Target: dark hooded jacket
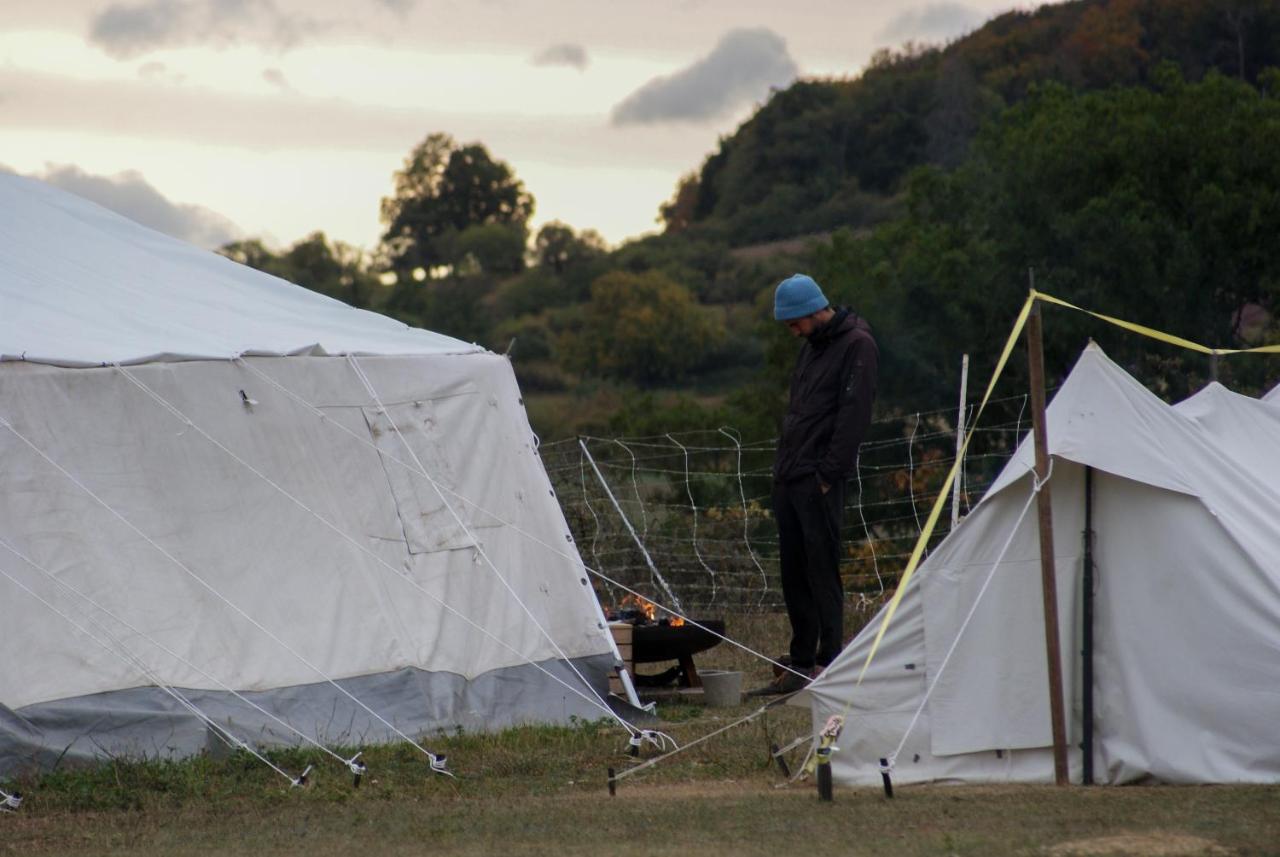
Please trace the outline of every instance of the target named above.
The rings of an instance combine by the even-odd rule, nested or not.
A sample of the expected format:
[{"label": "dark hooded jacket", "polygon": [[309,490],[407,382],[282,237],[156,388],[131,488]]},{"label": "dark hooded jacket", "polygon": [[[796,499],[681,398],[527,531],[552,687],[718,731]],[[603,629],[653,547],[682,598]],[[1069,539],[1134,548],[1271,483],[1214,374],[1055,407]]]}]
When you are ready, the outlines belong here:
[{"label": "dark hooded jacket", "polygon": [[846,308],[838,308],[834,317],[808,337],[800,352],[791,382],[789,403],[783,423],[774,464],[775,481],[787,482],[816,476],[829,486],[854,475],[859,446],[867,434],[877,382],[878,348],[867,322]]}]

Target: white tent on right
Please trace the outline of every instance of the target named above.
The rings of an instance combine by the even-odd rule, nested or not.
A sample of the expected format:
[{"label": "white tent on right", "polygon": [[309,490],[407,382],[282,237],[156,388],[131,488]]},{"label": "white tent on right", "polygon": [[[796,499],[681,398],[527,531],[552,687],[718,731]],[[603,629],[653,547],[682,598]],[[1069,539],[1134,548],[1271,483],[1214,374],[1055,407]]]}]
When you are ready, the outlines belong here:
[{"label": "white tent on right", "polygon": [[[1092,767],[1094,782],[1116,784],[1149,778],[1180,783],[1280,781],[1280,393],[1258,401],[1213,384],[1176,406],[1167,405],[1090,344],[1048,408],[1052,506],[1070,776],[1079,783],[1084,768],[1086,648],[1092,650]],[[791,702],[812,708],[815,733],[831,714],[847,714],[833,769],[838,783],[879,784],[882,758],[891,758],[894,781],[1051,782],[1054,774],[1031,439],[1026,438],[979,505],[919,567],[861,684],[857,682],[883,616],[876,616],[822,676]],[[1092,640],[1088,646],[1083,629],[1086,516],[1092,533]]]}]

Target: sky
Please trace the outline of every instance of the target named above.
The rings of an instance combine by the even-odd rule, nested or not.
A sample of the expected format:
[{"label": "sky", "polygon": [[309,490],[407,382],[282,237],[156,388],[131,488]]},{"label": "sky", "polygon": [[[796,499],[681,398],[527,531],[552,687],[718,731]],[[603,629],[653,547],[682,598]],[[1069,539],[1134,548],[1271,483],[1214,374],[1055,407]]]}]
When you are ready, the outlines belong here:
[{"label": "sky", "polygon": [[880,47],[946,42],[1014,5],[1007,0],[901,3],[872,0],[644,0],[0,0],[0,169],[36,176],[205,248],[252,236],[280,249],[320,229],[329,237],[372,250],[380,238],[379,203],[410,150],[432,132],[446,132],[462,143],[479,142],[511,167],[537,201],[532,227],[554,220],[601,233],[611,245],[658,229],[657,212],[683,175],[692,171],[776,89],[800,77],[853,77]]}]

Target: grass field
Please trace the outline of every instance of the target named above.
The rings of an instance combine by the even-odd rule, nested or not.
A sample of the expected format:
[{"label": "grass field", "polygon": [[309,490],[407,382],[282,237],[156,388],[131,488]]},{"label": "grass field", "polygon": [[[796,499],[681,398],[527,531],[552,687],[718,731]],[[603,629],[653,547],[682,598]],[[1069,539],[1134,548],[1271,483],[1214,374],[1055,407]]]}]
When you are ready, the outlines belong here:
[{"label": "grass field", "polygon": [[[877,789],[838,789],[834,803],[819,803],[812,785],[787,786],[767,757],[768,743],[798,736],[808,724],[806,711],[782,708],[621,782],[614,798],[606,789],[606,768],[626,769],[626,732],[606,722],[515,729],[496,735],[440,735],[430,745],[449,754],[456,781],[430,774],[421,756],[405,745],[366,750],[369,772],[358,791],[345,770],[315,753],[285,750],[272,756],[290,772],[315,764],[309,786],[295,789],[246,754],[178,762],[114,762],[90,769],[60,771],[16,783],[28,797],[20,812],[0,815],[0,854],[282,855],[481,854],[803,854],[982,855],[993,854],[1280,855],[1280,786],[1152,786],[1103,788],[900,786],[891,802]],[[685,702],[659,706],[663,729],[684,744],[752,711],[752,707],[709,709]],[[781,626],[776,616],[748,634],[764,647]],[[720,647],[707,666],[745,666],[744,659]],[[756,666],[752,682],[766,673]]]}]

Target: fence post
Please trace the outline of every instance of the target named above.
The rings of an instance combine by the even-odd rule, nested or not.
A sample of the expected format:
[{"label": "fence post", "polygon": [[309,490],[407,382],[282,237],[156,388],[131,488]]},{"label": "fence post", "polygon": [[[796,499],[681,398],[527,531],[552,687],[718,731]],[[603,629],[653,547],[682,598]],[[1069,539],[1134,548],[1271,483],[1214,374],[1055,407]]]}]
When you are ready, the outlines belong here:
[{"label": "fence post", "polygon": [[956,443],[957,473],[952,486],[951,530],[954,530],[958,524],[961,489],[964,471],[963,464],[960,460],[962,453],[966,431],[967,383],[969,367],[969,356],[966,352],[962,358],[960,393],[957,422]]}]

